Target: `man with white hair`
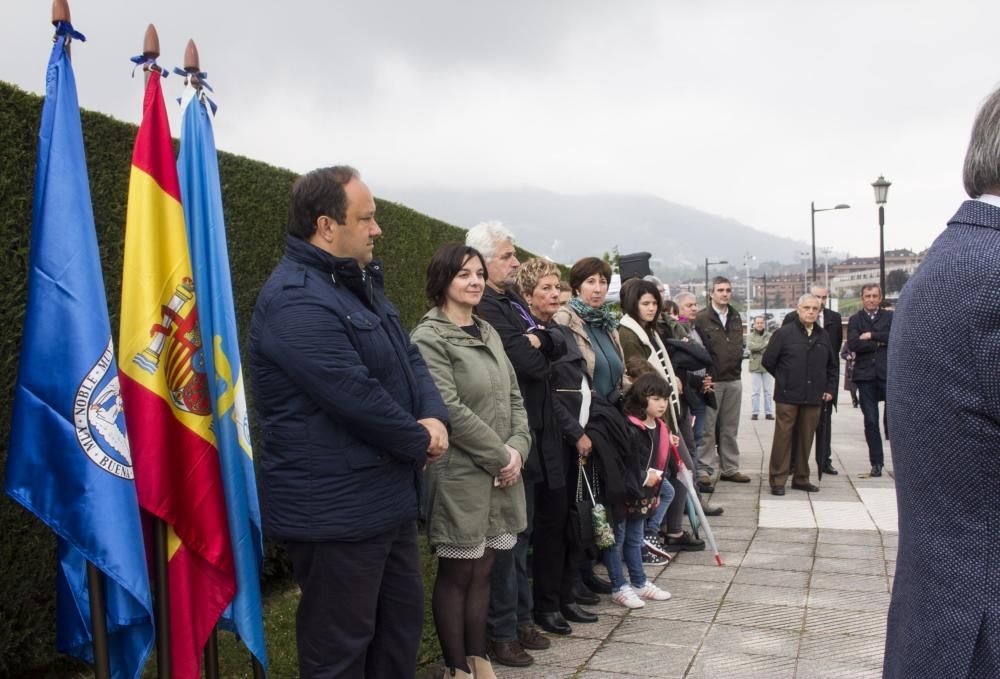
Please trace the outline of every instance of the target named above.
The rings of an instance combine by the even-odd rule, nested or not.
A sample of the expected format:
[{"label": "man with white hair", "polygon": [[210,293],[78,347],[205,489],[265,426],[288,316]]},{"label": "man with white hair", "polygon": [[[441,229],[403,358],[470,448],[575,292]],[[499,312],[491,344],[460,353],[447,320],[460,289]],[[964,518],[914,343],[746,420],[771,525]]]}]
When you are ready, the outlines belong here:
[{"label": "man with white hair", "polygon": [[798,300],[796,321],[784,325],[773,334],[761,362],[764,367],[775,377],[776,384],[774,396],[776,419],[769,466],[769,481],[772,495],[785,495],[785,481],[789,475],[789,463],[794,469],[792,488],[815,493],[820,489],[809,482],[809,453],[819,420],[822,404],[832,400],[838,379],[837,360],[831,348],[829,336],[816,323],[821,307],[819,299],[814,294],[804,294]]}]

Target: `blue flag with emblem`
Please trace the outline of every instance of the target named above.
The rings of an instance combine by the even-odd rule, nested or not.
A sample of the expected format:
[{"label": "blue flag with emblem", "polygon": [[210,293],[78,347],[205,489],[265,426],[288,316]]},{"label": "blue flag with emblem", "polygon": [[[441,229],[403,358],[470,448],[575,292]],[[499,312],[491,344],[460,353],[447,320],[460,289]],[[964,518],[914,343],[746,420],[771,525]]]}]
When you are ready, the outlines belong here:
[{"label": "blue flag with emblem", "polygon": [[62,651],[93,663],[92,633],[86,561],[93,563],[104,575],[111,673],[117,678],[139,678],[153,643],[154,631],[150,590],[136,490],[126,433],[89,188],[75,80],[66,47],[67,36],[83,39],[69,24],[60,22],[48,66],[37,155],[26,307],[5,477],[5,491],[49,526],[57,536],[57,646]]},{"label": "blue flag with emblem", "polygon": [[239,351],[217,157],[209,103],[203,92],[188,84],[182,98],[183,112],[178,170],[182,202],[187,229],[204,351],[205,371],[208,376],[213,406],[214,431],[220,458],[230,534],[237,579],[237,594],[223,615],[222,626],[233,630],[262,665],[267,666],[260,591],[260,571],[263,549],[260,514],[253,465],[248,418]]}]

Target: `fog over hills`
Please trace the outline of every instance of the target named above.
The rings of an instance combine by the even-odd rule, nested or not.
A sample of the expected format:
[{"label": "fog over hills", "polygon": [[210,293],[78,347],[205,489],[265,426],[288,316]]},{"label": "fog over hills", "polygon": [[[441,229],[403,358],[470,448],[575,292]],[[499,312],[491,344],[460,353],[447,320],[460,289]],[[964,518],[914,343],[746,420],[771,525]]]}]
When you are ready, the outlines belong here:
[{"label": "fog over hills", "polygon": [[732,265],[742,266],[744,252],[749,252],[758,259],[792,264],[799,261],[799,253],[809,249],[808,243],[777,236],[741,223],[650,195],[608,194],[568,195],[532,188],[479,190],[431,188],[379,187],[378,197],[401,203],[434,217],[465,228],[488,219],[500,220],[514,232],[519,245],[567,265],[585,255],[599,255],[617,246],[621,254],[648,250],[654,257],[654,269],[665,273],[702,267],[705,257],[728,260]]}]

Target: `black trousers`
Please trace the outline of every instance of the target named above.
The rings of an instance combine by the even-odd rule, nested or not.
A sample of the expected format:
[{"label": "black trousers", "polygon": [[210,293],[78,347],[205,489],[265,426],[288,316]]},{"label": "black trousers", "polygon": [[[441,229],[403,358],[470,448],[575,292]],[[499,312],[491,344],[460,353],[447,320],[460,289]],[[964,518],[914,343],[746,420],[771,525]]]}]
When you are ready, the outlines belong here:
[{"label": "black trousers", "polygon": [[293,574],[301,590],[301,597],[296,615],[296,635],[300,677],[306,679],[413,678],[423,622],[423,592],[416,522],[409,522],[388,532],[360,542],[287,542],[286,547],[293,566]]},{"label": "black trousers", "polygon": [[821,406],[820,416],[816,431],[815,445],[816,447],[816,458],[818,462],[818,466],[821,468],[832,460],[831,436],[831,422],[833,407],[833,402],[824,402]]},{"label": "black trousers", "polygon": [[550,489],[547,482],[543,481],[536,484],[534,490],[534,522],[532,536],[533,553],[532,564],[534,610],[540,612],[555,612],[560,610],[560,605],[573,603],[572,590],[572,570],[567,551],[567,523],[569,508],[569,488]]}]

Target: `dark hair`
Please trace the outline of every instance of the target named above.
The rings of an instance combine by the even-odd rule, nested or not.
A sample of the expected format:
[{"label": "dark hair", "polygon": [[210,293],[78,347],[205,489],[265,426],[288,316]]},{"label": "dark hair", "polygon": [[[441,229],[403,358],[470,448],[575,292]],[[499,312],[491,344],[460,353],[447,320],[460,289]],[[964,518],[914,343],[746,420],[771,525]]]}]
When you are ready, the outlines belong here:
[{"label": "dark hair", "polygon": [[679,308],[676,302],[672,300],[664,300],[662,311],[670,315],[679,315]]},{"label": "dark hair", "polygon": [[334,166],[314,170],[298,178],[292,186],[286,229],[289,234],[308,241],[315,232],[318,218],[325,215],[331,217],[339,224],[346,224],[348,201],[344,187],[353,179],[361,179],[357,170],[349,166]]},{"label": "dark hair", "polygon": [[714,292],[716,287],[721,284],[731,284],[730,280],[723,276],[715,276],[712,280],[711,292]]},{"label": "dark hair", "polygon": [[583,282],[590,277],[596,274],[602,275],[606,281],[610,282],[612,273],[611,267],[609,263],[601,259],[594,257],[586,257],[577,261],[572,267],[570,271],[569,280],[570,288],[573,295],[577,295]]},{"label": "dark hair", "polygon": [[655,372],[641,375],[634,382],[632,386],[625,396],[623,409],[626,414],[645,419],[649,396],[657,396],[668,399],[670,393],[670,389],[666,381]]},{"label": "dark hair", "polygon": [[483,268],[484,280],[488,278],[486,263],[483,257],[479,251],[462,243],[448,243],[441,246],[433,255],[427,269],[426,295],[433,305],[442,306],[446,298],[447,291],[452,281],[461,270],[466,261],[472,257],[478,258]]},{"label": "dark hair", "polygon": [[863,284],[861,294],[863,295],[866,291],[872,289],[878,289],[881,297],[883,293],[879,284],[872,283],[870,284]]},{"label": "dark hair", "polygon": [[[655,320],[663,310],[663,299],[656,285],[652,282],[637,278],[633,278],[625,282],[622,286],[620,292],[621,307],[623,312],[638,322],[640,326],[648,330],[655,325]],[[653,321],[647,324],[640,320],[639,309],[639,301],[647,294],[652,294],[657,304],[657,311]]]},{"label": "dark hair", "polygon": [[627,375],[634,380],[642,375],[649,373],[656,373],[655,368],[651,365],[647,359],[636,356],[631,356],[626,362],[625,370]]}]

